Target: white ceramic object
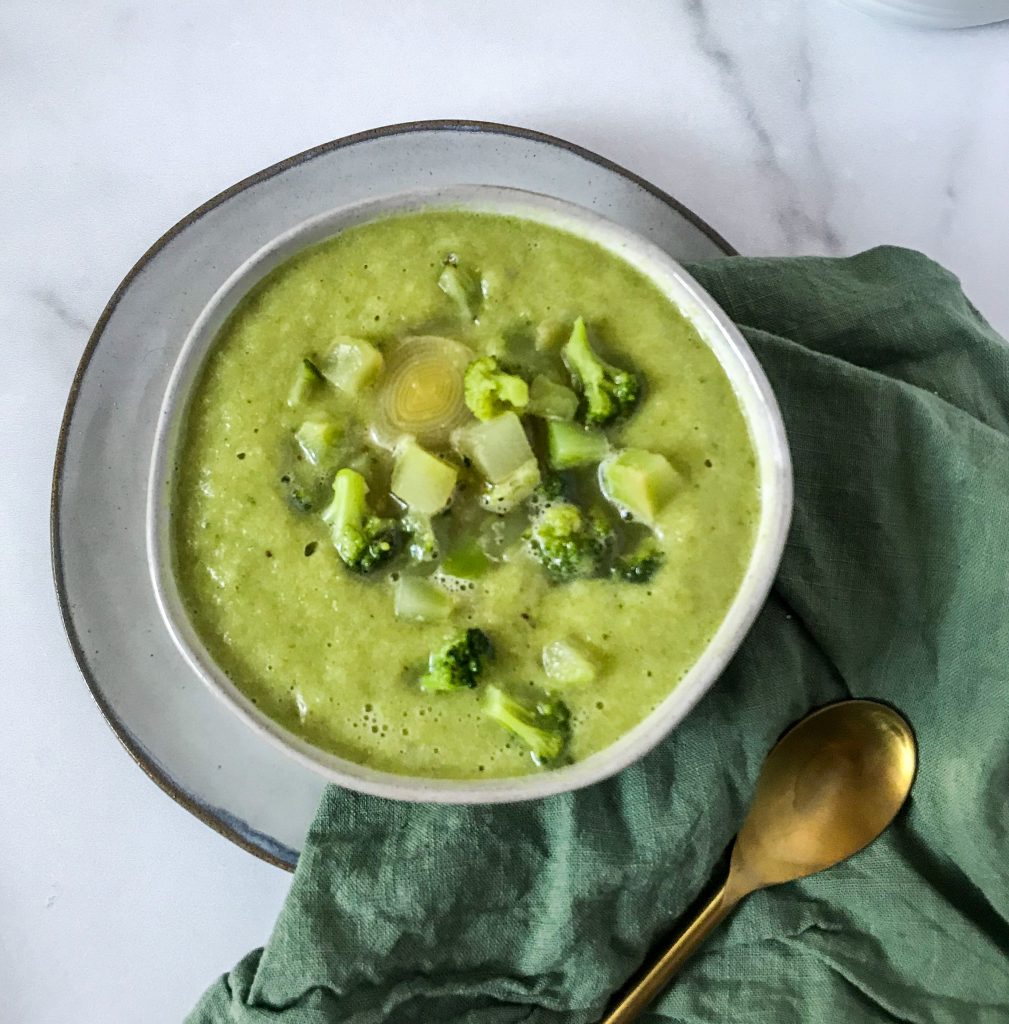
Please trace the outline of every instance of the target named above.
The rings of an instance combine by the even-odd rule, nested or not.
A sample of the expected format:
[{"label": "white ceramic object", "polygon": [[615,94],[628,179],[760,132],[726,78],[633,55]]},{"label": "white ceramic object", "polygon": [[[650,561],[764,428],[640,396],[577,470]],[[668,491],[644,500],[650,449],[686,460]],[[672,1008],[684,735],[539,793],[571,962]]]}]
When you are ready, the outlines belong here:
[{"label": "white ceramic object", "polygon": [[973,27],[989,24],[1009,19],[1009,0],[840,0],[846,5],[860,10],[868,14],[925,28],[946,29]]},{"label": "white ceramic object", "polygon": [[285,232],[325,211],[417,187],[483,181],[559,196],[602,214],[682,260],[704,260],[734,252],[718,234],[669,195],[612,162],[562,140],[520,128],[472,121],[433,121],[390,126],[327,143],[257,173],[204,204],[172,228],[144,254],[112,295],[89,341],[71,388],[57,446],[52,499],[52,554],[56,590],[70,645],[101,713],[136,763],[169,795],[214,830],[263,859],[291,871],[326,783],[322,775],[261,737],[218,699],[190,668],[162,622],[147,563],[146,509],[155,427],[174,366],[193,325],[236,268]]},{"label": "white ceramic object", "polygon": [[[738,329],[693,278],[662,249],[598,214],[571,203],[530,192],[496,186],[466,185],[443,189],[413,191],[329,211],[291,228],[238,267],[204,309],[186,340],[168,386],[156,433],[149,490],[147,532],[152,581],[167,628],[192,669],[265,741],[271,741],[332,783],[376,796],[418,802],[465,803],[511,802],[547,796],[597,783],[641,757],[676,726],[713,683],[739,645],[765,599],[781,558],[791,513],[792,487],[789,453],[779,411],[768,381]],[[737,594],[722,623],[696,663],[648,717],[606,749],[572,765],[519,777],[482,780],[436,779],[393,774],[346,760],[313,746],[266,716],[235,686],[209,655],[183,609],[171,567],[169,521],[177,442],[189,392],[222,325],[255,284],[296,253],[357,224],[396,214],[447,208],[506,215],[550,225],[595,242],[648,276],[694,325],[727,374],[746,419],[758,461],[761,511],[752,555]]]}]

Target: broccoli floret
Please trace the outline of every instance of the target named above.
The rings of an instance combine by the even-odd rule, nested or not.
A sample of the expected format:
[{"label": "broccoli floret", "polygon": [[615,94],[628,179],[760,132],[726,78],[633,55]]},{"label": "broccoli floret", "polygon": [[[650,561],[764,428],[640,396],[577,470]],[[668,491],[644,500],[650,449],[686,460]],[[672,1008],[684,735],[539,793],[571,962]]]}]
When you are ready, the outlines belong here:
[{"label": "broccoli floret", "polygon": [[640,397],[640,381],[634,373],[614,367],[600,359],[591,347],[584,321],[580,316],[575,322],[569,339],[562,350],[562,357],[574,381],[580,388],[584,398],[583,419],[587,425],[605,425],[620,417],[629,415]]},{"label": "broccoli floret", "polygon": [[521,377],[503,371],[494,356],[484,356],[470,363],[464,376],[464,395],[466,405],[479,420],[486,421],[508,411],[519,411],[525,408],[529,400],[529,387]]},{"label": "broccoli floret", "polygon": [[566,748],[570,733],[570,716],[567,706],[559,700],[549,699],[539,701],[534,708],[529,708],[494,686],[488,686],[483,710],[486,714],[524,742],[530,749],[534,762],[541,766],[553,765],[561,758]]},{"label": "broccoli floret", "polygon": [[331,503],[322,513],[322,518],[330,527],[334,546],[345,565],[355,572],[369,573],[392,557],[398,549],[400,537],[399,525],[396,521],[378,517],[371,513],[367,504],[368,486],[363,476],[352,469],[344,468],[337,473],[333,483],[333,495]]},{"label": "broccoli floret", "polygon": [[562,476],[556,473],[547,472],[542,475],[540,484],[535,489],[530,500],[534,506],[542,506],[564,500],[566,493],[565,481]]},{"label": "broccoli floret", "polygon": [[665,562],[666,555],[653,536],[646,536],[634,549],[617,559],[613,568],[613,574],[626,581],[634,583],[645,583],[650,581]]},{"label": "broccoli floret", "polygon": [[612,531],[603,517],[596,514],[585,515],[577,506],[567,503],[549,506],[537,515],[529,531],[529,545],[533,554],[554,579],[561,582],[598,575],[612,539]]},{"label": "broccoli floret", "polygon": [[476,628],[469,628],[462,634],[454,638],[438,651],[430,655],[428,669],[420,678],[420,686],[427,691],[445,692],[468,688],[474,688],[487,660],[493,656],[493,647],[485,632]]}]

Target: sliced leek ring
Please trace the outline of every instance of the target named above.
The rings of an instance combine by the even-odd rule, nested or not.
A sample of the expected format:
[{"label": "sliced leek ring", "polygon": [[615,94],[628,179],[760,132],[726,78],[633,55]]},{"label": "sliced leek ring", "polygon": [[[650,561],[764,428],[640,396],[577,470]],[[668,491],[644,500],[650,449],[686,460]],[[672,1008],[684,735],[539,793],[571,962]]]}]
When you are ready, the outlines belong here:
[{"label": "sliced leek ring", "polygon": [[451,339],[434,336],[418,336],[405,339],[387,353],[385,371],[376,400],[376,413],[371,432],[376,444],[392,450],[403,438],[413,437],[422,445],[436,449],[446,447],[452,431],[473,418],[464,402],[464,372],[475,354],[464,345]]}]

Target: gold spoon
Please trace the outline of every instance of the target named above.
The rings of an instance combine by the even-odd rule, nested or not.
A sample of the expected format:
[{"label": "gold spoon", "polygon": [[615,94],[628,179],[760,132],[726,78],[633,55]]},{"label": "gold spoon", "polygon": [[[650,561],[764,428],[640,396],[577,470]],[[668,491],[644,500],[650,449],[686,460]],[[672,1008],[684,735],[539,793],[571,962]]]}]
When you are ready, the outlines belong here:
[{"label": "gold spoon", "polygon": [[733,847],[727,880],[661,957],[628,992],[600,1024],[630,1024],[672,979],[698,946],[744,897],[759,889],[808,876],[839,863],[867,846],[889,826],[908,796],[917,766],[917,749],[912,730],[904,718],[886,705],[867,700],[848,700],[818,709],[794,725],[770,751],[759,777],[753,802]]}]

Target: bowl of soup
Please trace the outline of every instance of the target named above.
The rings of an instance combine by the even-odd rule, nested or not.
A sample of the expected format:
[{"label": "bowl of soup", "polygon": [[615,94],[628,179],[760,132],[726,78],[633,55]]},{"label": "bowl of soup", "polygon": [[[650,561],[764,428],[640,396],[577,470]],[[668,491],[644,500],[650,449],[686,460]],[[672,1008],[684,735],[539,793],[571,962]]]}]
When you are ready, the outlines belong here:
[{"label": "bowl of soup", "polygon": [[191,329],[162,404],[147,499],[149,564],[163,617],[178,647],[201,679],[260,735],[341,786],[388,797],[440,802],[494,802],[545,796],[597,782],[642,756],[674,728],[716,679],[761,608],[780,559],[791,511],[791,471],[783,425],[770,386],[739,330],[684,270],[658,247],[593,212],[546,196],[489,185],[396,195],[331,211],[296,226],[237,267]]}]

